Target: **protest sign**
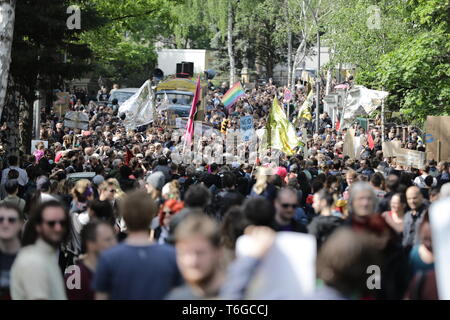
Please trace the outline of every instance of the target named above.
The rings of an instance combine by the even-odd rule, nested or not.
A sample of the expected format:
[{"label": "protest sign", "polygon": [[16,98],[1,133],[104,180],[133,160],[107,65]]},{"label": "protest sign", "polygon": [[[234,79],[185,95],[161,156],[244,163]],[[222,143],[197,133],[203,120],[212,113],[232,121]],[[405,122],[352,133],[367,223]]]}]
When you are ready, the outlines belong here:
[{"label": "protest sign", "polygon": [[[316,241],[315,237],[311,235],[291,232],[279,232],[276,237],[272,247],[263,259],[247,289],[245,299],[259,300],[276,299],[299,299],[301,296],[310,294],[315,290],[316,268],[315,264],[316,254]],[[236,245],[236,253],[237,257],[245,256],[250,244],[251,239],[244,235],[239,238]]]},{"label": "protest sign", "polygon": [[435,260],[436,281],[437,285],[439,299],[444,300],[450,300],[450,273],[448,272],[450,269],[450,246],[448,245],[450,242],[450,198],[445,198],[432,204],[430,208],[430,221],[433,238],[433,243],[432,243]]},{"label": "protest sign", "polygon": [[352,159],[356,158],[355,157],[355,136],[354,138],[355,130],[351,128],[347,130],[347,132],[344,139],[343,152],[344,156],[348,156]]},{"label": "protest sign", "polygon": [[89,126],[89,116],[83,112],[73,111],[71,111],[66,113],[64,121],[64,126],[69,128],[76,129],[88,130]]},{"label": "protest sign", "polygon": [[450,161],[450,145],[449,147],[450,139],[450,116],[428,116],[426,122],[426,132],[424,141],[426,144],[426,160],[445,161]]},{"label": "protest sign", "polygon": [[251,141],[252,138],[254,133],[253,118],[252,116],[245,116],[240,118],[240,129],[243,141],[246,142]]},{"label": "protest sign", "polygon": [[64,114],[69,111],[70,101],[70,96],[68,92],[58,92],[54,95],[56,95],[57,100],[53,102],[53,109],[55,113],[56,114],[60,117]]},{"label": "protest sign", "polygon": [[420,169],[423,169],[425,165],[425,152],[418,151],[414,150],[405,149],[401,148],[402,149],[397,149],[396,160],[397,163],[403,166],[412,167]]},{"label": "protest sign", "polygon": [[386,141],[382,143],[382,149],[384,158],[385,157],[396,157],[398,153],[397,154],[397,150],[401,149],[401,141]]}]

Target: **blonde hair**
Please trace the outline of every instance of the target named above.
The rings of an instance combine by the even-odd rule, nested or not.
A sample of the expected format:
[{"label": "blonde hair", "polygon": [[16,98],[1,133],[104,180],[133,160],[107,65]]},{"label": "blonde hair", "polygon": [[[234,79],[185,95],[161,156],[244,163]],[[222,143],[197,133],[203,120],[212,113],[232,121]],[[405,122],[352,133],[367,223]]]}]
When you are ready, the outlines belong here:
[{"label": "blonde hair", "polygon": [[255,193],[260,194],[264,191],[267,186],[268,182],[268,178],[272,175],[272,171],[271,168],[259,167],[257,168],[256,177],[256,182],[254,186],[253,187],[253,191],[254,189]]},{"label": "blonde hair", "polygon": [[126,194],[125,193],[121,188],[119,183],[117,179],[113,178],[110,178],[105,181],[108,184],[112,184],[115,186],[116,190],[115,199],[123,199]]},{"label": "blonde hair", "polygon": [[180,185],[178,180],[173,180],[172,182],[166,183],[162,189],[162,194],[163,198],[167,199],[171,199],[180,200],[181,196],[180,195],[180,190],[179,192]]},{"label": "blonde hair", "polygon": [[[89,190],[87,189],[91,188],[91,183],[89,180],[85,179],[81,179],[76,182],[74,187],[72,190],[72,196],[78,200],[80,202],[86,202],[89,195],[88,196]],[[92,190],[91,193],[92,195]]]}]

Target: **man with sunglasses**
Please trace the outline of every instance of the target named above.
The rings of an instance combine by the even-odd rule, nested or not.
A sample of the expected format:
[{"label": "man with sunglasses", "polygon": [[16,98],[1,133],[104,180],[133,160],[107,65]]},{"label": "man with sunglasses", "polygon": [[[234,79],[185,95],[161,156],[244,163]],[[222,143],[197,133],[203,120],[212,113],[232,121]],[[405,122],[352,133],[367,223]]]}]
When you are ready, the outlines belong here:
[{"label": "man with sunglasses", "polygon": [[19,235],[23,224],[22,222],[19,208],[15,205],[7,202],[0,204],[0,300],[10,300],[10,271],[17,254],[21,247],[20,237]]},{"label": "man with sunglasses", "polygon": [[66,239],[70,229],[68,212],[60,202],[54,200],[50,200],[41,204],[31,216],[25,232],[29,237],[28,241],[32,244],[22,249],[19,253],[11,269],[11,297],[15,300],[66,300],[67,298],[62,273],[58,263],[58,254],[60,246]]},{"label": "man with sunglasses", "polygon": [[307,233],[306,227],[294,219],[296,210],[298,206],[298,198],[296,190],[289,188],[283,188],[278,191],[277,197],[274,202],[276,212],[275,217],[275,229],[278,231],[291,231],[296,232]]}]

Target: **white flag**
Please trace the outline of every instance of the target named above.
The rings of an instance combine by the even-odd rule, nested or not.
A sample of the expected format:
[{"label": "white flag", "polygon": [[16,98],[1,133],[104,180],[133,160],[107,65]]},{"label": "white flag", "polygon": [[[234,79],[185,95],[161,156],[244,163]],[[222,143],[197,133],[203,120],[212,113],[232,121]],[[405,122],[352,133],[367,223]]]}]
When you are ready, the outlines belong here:
[{"label": "white flag", "polygon": [[148,124],[153,121],[154,109],[154,103],[153,99],[154,95],[151,86],[150,80],[147,80],[137,92],[132,96],[124,102],[122,104],[119,109],[119,114],[124,113],[126,117],[123,121],[124,126],[128,130],[132,130],[140,126]]},{"label": "white flag", "polygon": [[381,105],[383,99],[387,97],[389,93],[385,91],[381,91],[373,90],[367,88],[363,86],[355,86],[354,88],[348,91],[347,100],[344,110],[343,123],[341,124],[342,128],[348,127],[355,118],[359,116],[363,116],[370,115],[374,111]]}]

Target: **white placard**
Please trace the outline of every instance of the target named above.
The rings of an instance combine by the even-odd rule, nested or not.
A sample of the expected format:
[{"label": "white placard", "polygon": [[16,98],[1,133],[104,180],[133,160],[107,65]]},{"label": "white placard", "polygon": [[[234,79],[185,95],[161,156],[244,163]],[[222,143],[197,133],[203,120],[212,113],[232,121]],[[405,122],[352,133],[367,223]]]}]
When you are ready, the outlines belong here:
[{"label": "white placard", "polygon": [[[258,300],[270,300],[274,299],[289,300],[293,300],[300,299],[306,295],[312,295],[315,289],[316,273],[316,238],[312,235],[293,232],[278,232],[272,248],[269,251],[259,266],[247,289],[245,299]],[[238,258],[246,255],[246,251],[250,240],[246,234],[238,238],[236,245],[236,254]]]},{"label": "white placard", "polygon": [[439,299],[444,300],[450,300],[450,245],[449,247],[450,239],[450,197],[438,201],[430,206],[430,220],[432,232],[433,244],[433,253],[435,257],[435,267],[436,277]]}]

